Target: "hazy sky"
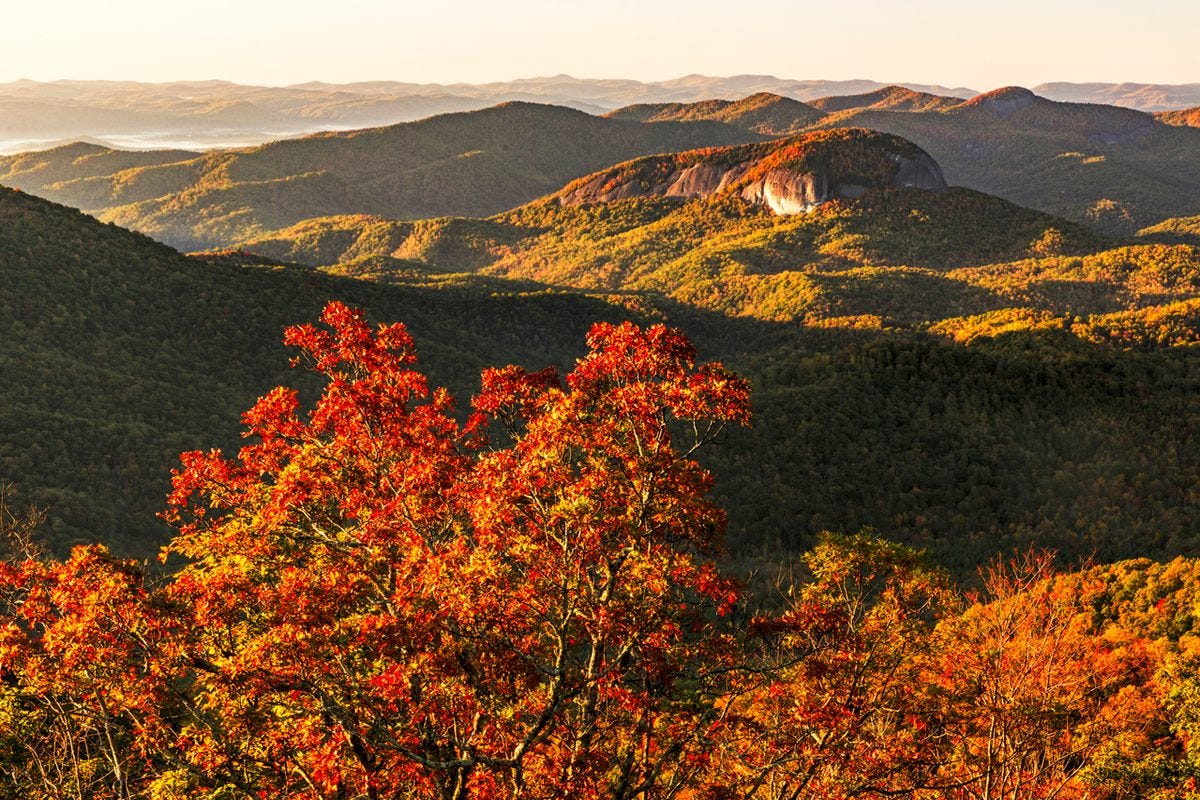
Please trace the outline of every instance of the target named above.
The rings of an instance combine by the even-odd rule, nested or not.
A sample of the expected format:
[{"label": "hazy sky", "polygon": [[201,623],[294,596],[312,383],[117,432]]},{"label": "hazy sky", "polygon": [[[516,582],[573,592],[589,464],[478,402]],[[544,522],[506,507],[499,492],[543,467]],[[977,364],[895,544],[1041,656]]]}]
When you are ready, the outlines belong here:
[{"label": "hazy sky", "polygon": [[688,74],[770,73],[781,77],[922,82],[982,89],[1055,80],[1200,83],[1200,0],[833,0],[819,3],[794,0],[469,0],[417,2],[386,0],[5,0],[0,22],[0,81],[72,79],[170,80],[215,78],[270,85],[308,81],[398,80],[422,82],[489,81],[567,72],[578,77],[626,77],[653,81]]}]

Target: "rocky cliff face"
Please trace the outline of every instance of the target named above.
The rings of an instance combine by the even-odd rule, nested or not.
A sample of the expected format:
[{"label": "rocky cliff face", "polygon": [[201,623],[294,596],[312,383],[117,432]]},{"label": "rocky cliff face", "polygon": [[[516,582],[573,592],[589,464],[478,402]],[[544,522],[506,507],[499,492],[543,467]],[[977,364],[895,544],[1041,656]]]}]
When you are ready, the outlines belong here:
[{"label": "rocky cliff face", "polygon": [[694,198],[733,194],[750,203],[767,207],[777,214],[801,214],[831,200],[856,198],[873,189],[915,188],[938,193],[948,189],[940,167],[928,154],[901,138],[853,128],[841,131],[825,131],[767,144],[714,149],[640,159],[579,180],[565,188],[556,198],[561,205],[578,205],[644,197]]}]

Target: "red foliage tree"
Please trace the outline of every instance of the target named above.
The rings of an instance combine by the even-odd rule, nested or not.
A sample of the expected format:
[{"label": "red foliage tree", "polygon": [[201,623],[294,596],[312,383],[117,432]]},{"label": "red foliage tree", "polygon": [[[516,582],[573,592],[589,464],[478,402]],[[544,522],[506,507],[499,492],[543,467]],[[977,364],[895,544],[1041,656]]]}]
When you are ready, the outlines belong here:
[{"label": "red foliage tree", "polygon": [[[712,634],[713,619],[737,601],[736,588],[704,560],[718,545],[723,515],[706,497],[711,479],[691,457],[728,423],[748,420],[748,386],[718,365],[695,365],[695,353],[682,334],[662,327],[596,325],[589,336],[590,352],[561,385],[552,372],[527,373],[515,367],[486,372],[476,414],[460,426],[444,389],[431,392],[413,365],[412,341],[400,324],[369,329],[360,313],[333,302],[322,316],[328,330],[304,325],[286,333],[328,383],[310,415],[301,414],[296,392],[277,388],[245,415],[252,442],[233,460],[215,452],[187,454],[175,480],[169,517],[180,531],[170,550],[189,559],[170,592],[190,615],[185,651],[195,674],[189,689],[194,714],[177,743],[191,769],[177,774],[177,792],[223,785],[276,797],[672,797],[706,761],[701,739],[710,720],[725,638]],[[500,435],[503,444],[490,446],[484,433]]]},{"label": "red foliage tree", "polygon": [[174,624],[152,598],[137,565],[112,558],[102,546],[76,547],[66,561],[55,561],[31,554],[0,561],[0,780],[7,797],[79,798],[123,800],[141,796],[154,779],[157,756],[171,740],[172,693]]},{"label": "red foliage tree", "polygon": [[921,663],[931,655],[933,622],[953,608],[953,596],[945,575],[928,567],[916,551],[861,533],[852,537],[828,536],[804,558],[809,578],[788,590],[783,611],[757,618],[749,627],[751,649],[725,703],[726,718],[734,733],[722,742],[714,780],[727,796],[757,800],[803,800],[817,798],[906,796],[928,783],[937,763],[930,760],[931,706],[920,686]]}]

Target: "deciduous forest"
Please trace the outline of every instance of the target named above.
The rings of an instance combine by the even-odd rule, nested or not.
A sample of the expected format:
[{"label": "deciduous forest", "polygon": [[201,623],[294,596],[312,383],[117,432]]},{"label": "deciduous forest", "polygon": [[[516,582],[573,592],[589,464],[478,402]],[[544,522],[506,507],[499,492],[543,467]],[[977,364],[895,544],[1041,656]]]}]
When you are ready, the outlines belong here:
[{"label": "deciduous forest", "polygon": [[791,571],[751,590],[723,567],[724,513],[711,497],[712,476],[695,458],[751,419],[749,383],[717,363],[701,363],[686,336],[664,325],[596,324],[587,336],[588,351],[567,375],[512,366],[486,369],[464,422],[445,389],[431,387],[416,361],[414,342],[402,324],[369,325],[357,309],[331,302],[319,323],[291,327],[285,339],[324,387],[310,407],[283,386],[263,396],[242,418],[247,443],[232,457],[216,450],[184,452],[164,516],[176,532],[160,557],[174,569],[152,572],[97,545],[77,547],[63,560],[38,551],[33,520],[3,508],[7,556],[0,567],[0,774],[7,797],[172,798],[459,798],[1188,797],[1200,772],[1196,562],[1127,562],[1070,573],[1056,573],[1051,553],[1031,549],[991,563],[967,592],[913,550],[866,533],[824,537]]}]

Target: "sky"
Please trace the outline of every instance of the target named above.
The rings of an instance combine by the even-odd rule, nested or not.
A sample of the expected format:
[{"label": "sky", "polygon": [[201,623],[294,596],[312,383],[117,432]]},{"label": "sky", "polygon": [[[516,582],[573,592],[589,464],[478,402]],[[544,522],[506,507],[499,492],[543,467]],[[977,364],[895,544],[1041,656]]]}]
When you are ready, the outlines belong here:
[{"label": "sky", "polygon": [[310,81],[396,80],[426,83],[481,82],[566,73],[579,77],[661,80],[693,73],[710,75],[767,74],[796,79],[865,79],[987,89],[1008,85],[1031,85],[1051,81],[1200,83],[1200,3],[1196,0],[913,0],[834,0],[820,3],[797,0],[435,0],[192,0],[6,0],[0,35],[0,80],[102,79],[156,81],[218,79],[265,86]]}]

